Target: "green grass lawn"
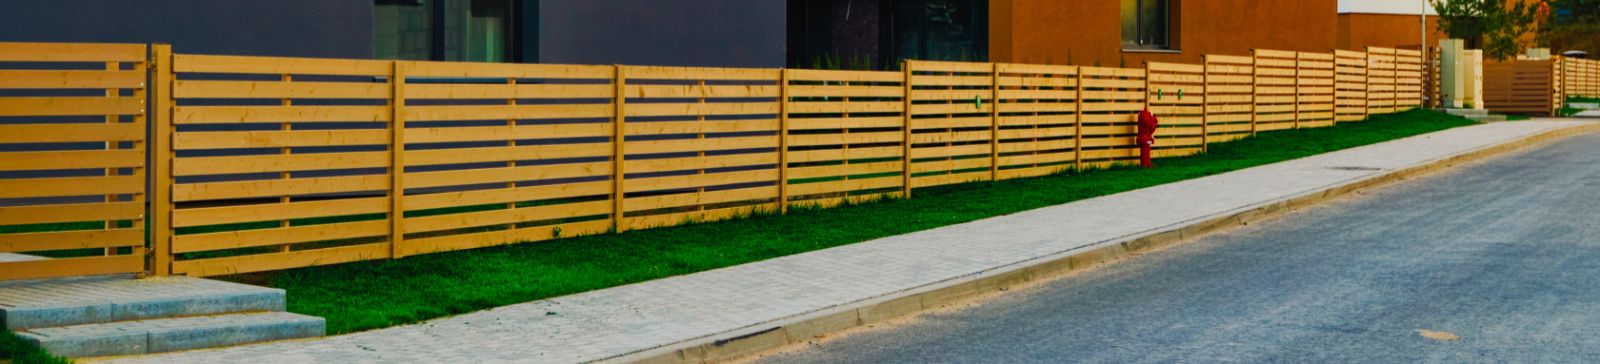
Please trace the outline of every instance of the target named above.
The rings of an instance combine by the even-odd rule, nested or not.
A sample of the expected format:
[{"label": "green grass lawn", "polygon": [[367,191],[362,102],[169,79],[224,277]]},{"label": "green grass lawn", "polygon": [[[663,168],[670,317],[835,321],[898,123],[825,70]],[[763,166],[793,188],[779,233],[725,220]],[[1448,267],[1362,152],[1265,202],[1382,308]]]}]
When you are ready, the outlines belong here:
[{"label": "green grass lawn", "polygon": [[1334,127],[1273,132],[1236,142],[1213,144],[1206,155],[1158,160],[1156,169],[1121,168],[1021,179],[916,189],[913,199],[887,201],[828,209],[795,209],[785,216],[755,216],[745,219],[418,256],[391,261],[375,261],[298,269],[263,275],[224,278],[287,289],[289,311],[326,318],[330,335],[403,324],[501,306],[708,270],[833,247],[1189,179],[1467,125],[1474,122],[1434,112],[1412,111]]},{"label": "green grass lawn", "polygon": [[14,333],[7,330],[0,330],[0,363],[27,364],[61,364],[70,363],[66,359],[55,357],[28,342],[24,341]]}]

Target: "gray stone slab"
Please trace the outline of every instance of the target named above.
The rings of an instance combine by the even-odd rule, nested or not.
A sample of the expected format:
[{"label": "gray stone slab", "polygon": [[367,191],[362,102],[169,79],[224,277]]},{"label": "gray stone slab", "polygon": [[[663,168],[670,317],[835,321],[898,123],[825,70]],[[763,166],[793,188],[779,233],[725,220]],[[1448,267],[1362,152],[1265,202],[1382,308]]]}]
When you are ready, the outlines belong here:
[{"label": "gray stone slab", "polygon": [[24,330],[19,332],[20,336],[41,346],[55,355],[78,357],[143,354],[319,336],[324,334],[325,322],[322,318],[282,312],[261,312],[210,316],[199,316],[92,324]]},{"label": "gray stone slab", "polygon": [[13,253],[0,253],[0,262],[19,262],[28,261],[45,260],[49,258],[30,255]]},{"label": "gray stone slab", "polygon": [[0,286],[0,317],[6,329],[13,330],[168,317],[259,311],[283,311],[285,303],[283,290],[189,277],[172,277],[137,279],[117,277],[96,277],[33,281],[26,284],[11,284]]}]

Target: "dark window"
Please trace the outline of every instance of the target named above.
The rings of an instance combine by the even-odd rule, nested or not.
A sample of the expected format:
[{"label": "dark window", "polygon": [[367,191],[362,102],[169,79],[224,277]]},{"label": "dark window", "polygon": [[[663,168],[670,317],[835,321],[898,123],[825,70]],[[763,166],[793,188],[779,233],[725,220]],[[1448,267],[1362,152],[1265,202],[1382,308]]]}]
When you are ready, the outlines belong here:
[{"label": "dark window", "polygon": [[788,0],[788,65],[801,68],[896,69],[902,59],[961,61],[986,61],[988,57],[988,0]]},{"label": "dark window", "polygon": [[984,0],[921,0],[897,2],[894,27],[895,43],[893,59],[943,60],[948,61],[987,61],[988,2]]},{"label": "dark window", "polygon": [[377,0],[375,14],[374,50],[376,59],[434,60],[488,62],[507,62],[512,60],[515,42],[512,0]]},{"label": "dark window", "polygon": [[1123,45],[1123,49],[1170,49],[1170,17],[1169,0],[1122,0],[1121,7],[1121,14]]},{"label": "dark window", "polygon": [[375,58],[384,59],[429,60],[433,58],[434,24],[433,7],[429,0],[378,0],[375,13],[374,46]]}]

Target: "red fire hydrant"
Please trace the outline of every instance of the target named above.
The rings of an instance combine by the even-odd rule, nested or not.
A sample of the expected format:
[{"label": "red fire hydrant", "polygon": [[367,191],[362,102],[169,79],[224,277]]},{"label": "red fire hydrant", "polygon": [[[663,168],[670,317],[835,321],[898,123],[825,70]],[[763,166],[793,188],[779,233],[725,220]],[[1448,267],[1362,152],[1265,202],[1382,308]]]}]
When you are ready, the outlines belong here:
[{"label": "red fire hydrant", "polygon": [[1152,160],[1152,148],[1155,141],[1155,132],[1159,125],[1159,121],[1157,117],[1146,108],[1138,116],[1137,124],[1138,136],[1136,141],[1140,149],[1140,165],[1145,168],[1153,168]]}]

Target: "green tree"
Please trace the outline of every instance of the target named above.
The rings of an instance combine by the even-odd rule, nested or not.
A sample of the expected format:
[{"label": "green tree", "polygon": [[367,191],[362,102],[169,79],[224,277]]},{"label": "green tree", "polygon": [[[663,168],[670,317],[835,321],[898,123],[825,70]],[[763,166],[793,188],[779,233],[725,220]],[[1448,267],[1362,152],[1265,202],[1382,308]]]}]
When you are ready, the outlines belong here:
[{"label": "green tree", "polygon": [[1541,42],[1547,44],[1557,53],[1572,50],[1580,50],[1588,52],[1592,57],[1600,54],[1600,0],[1553,0],[1549,2],[1552,9],[1546,24],[1539,29]]},{"label": "green tree", "polygon": [[1538,3],[1522,2],[1508,4],[1506,0],[1428,0],[1439,15],[1439,26],[1449,37],[1464,39],[1468,48],[1483,49],[1486,57],[1498,60],[1510,59],[1521,53],[1524,44],[1522,36],[1531,32],[1536,23]]}]

